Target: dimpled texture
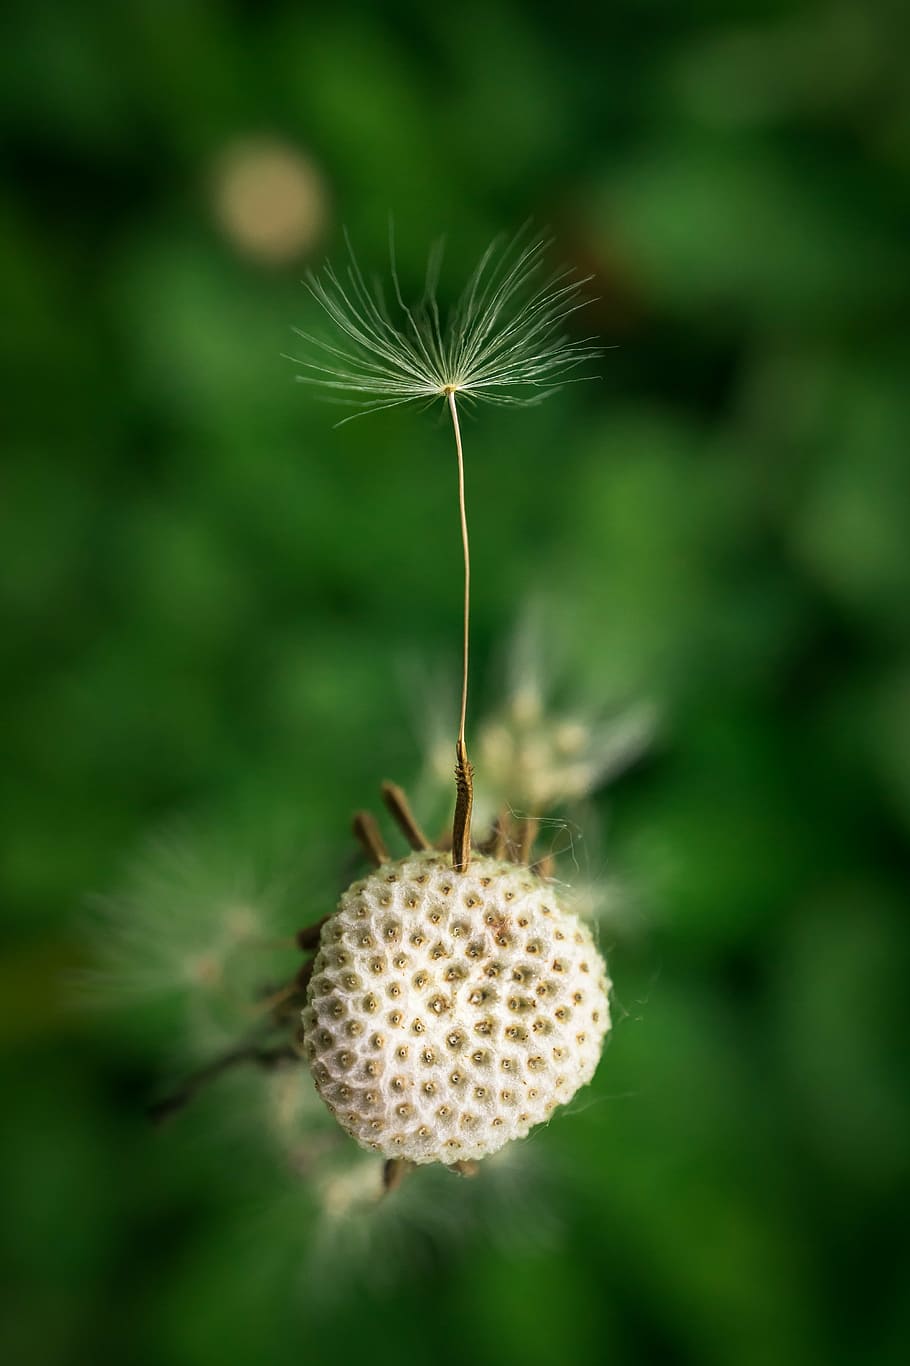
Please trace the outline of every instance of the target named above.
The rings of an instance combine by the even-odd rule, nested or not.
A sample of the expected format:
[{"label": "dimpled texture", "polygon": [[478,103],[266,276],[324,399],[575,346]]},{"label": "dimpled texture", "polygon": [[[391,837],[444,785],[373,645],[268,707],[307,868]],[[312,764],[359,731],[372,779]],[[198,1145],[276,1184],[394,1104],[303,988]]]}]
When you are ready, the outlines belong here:
[{"label": "dimpled texture", "polygon": [[365,1148],[419,1164],[484,1158],[546,1119],[593,1077],[610,1023],[607,971],[588,928],[558,904],[555,889],[527,868],[475,854],[466,873],[454,873],[449,855],[426,851],[386,864],[344,892],[337,912],[323,928],[303,1014],[304,1046],[319,1093],[340,1124]]}]

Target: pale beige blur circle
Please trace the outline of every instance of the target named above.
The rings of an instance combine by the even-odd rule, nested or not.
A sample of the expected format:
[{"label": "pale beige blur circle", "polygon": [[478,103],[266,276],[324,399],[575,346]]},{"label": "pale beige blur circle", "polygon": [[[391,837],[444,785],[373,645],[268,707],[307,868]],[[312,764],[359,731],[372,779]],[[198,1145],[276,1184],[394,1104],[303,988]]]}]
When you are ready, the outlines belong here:
[{"label": "pale beige blur circle", "polygon": [[215,216],[223,232],[239,251],[263,263],[279,265],[308,253],[323,235],[328,214],[327,194],[322,176],[306,154],[278,141],[261,139],[238,142],[224,151],[215,168],[213,194]]}]

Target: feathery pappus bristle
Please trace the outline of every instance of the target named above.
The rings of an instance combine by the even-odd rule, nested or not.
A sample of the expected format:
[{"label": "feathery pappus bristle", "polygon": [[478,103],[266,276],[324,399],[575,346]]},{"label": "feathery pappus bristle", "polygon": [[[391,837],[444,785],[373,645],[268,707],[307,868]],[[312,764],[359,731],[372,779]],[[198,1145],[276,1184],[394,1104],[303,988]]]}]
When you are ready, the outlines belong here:
[{"label": "feathery pappus bristle", "polygon": [[[590,277],[578,278],[570,268],[546,274],[545,261],[550,239],[530,237],[526,227],[510,240],[496,238],[482,255],[451,314],[443,321],[437,295],[442,250],[431,251],[422,298],[411,306],[404,301],[395,263],[394,244],[390,242],[390,270],[393,299],[391,307],[380,281],[367,283],[348,238],[348,263],[340,272],[328,262],[320,273],[310,273],[306,285],[341,337],[332,341],[295,329],[298,335],[319,353],[321,360],[291,357],[312,373],[298,376],[299,381],[322,387],[365,412],[457,394],[464,399],[503,404],[536,404],[571,379],[590,378],[569,373],[602,353],[594,337],[570,338],[563,329],[567,319],[587,303],[580,291]],[[363,396],[344,399],[343,394]]]}]

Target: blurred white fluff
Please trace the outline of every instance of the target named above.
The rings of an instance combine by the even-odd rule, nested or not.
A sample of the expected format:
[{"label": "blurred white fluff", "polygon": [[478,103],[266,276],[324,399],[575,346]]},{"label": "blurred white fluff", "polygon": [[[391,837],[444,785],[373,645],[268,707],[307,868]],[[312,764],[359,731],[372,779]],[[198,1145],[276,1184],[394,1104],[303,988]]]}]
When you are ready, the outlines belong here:
[{"label": "blurred white fluff", "polygon": [[[559,647],[558,635],[548,626],[540,609],[531,609],[515,633],[510,650],[507,691],[503,703],[476,723],[473,750],[475,768],[474,829],[483,831],[503,807],[521,816],[545,817],[555,810],[572,810],[633,764],[650,748],[658,729],[657,707],[647,701],[615,706],[565,682],[572,672]],[[428,768],[433,782],[442,785],[451,780],[451,748],[447,725],[448,711],[437,703],[429,708],[426,745]]]},{"label": "blurred white fluff", "polygon": [[290,877],[287,863],[264,871],[244,841],[224,831],[182,828],[158,836],[129,864],[120,890],[96,901],[89,929],[94,967],[81,981],[81,996],[88,1004],[167,1006],[173,1013],[172,1056],[193,1058],[235,1042],[257,1023],[256,1002],[272,982],[287,977],[290,939],[287,903]]}]

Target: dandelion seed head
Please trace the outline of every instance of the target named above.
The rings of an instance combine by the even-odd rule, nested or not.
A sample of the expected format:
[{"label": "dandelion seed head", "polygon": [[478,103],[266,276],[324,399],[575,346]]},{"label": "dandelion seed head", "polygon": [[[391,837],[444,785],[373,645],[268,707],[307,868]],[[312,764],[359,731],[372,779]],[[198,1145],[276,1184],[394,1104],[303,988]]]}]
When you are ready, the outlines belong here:
[{"label": "dandelion seed head", "polygon": [[427,850],[382,867],[347,890],[321,940],[303,1014],[306,1052],[317,1089],[338,1122],[363,1147],[389,1158],[447,1165],[486,1157],[547,1119],[593,1077],[610,1023],[607,970],[587,927],[562,907],[556,892],[525,867],[475,854],[469,869],[455,877],[448,856]]}]

